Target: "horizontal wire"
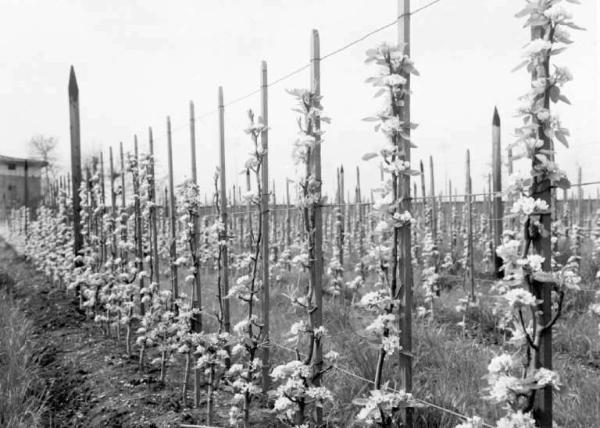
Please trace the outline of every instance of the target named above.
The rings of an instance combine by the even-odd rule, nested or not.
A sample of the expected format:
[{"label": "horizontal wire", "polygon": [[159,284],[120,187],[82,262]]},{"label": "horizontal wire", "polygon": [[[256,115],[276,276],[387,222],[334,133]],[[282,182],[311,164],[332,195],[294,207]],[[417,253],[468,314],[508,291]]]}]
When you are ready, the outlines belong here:
[{"label": "horizontal wire", "polygon": [[[442,0],[434,0],[408,13],[404,13],[398,16],[395,21],[389,23],[377,28],[350,42],[320,57],[320,61],[323,61],[342,52],[372,36],[392,26],[397,24],[398,20],[406,16],[412,16],[440,2]],[[297,68],[268,83],[266,86],[271,87],[292,77],[309,68],[310,68],[310,62]],[[239,97],[223,105],[223,107],[228,107],[251,97],[261,92],[261,88],[259,88],[245,95]],[[206,112],[199,115],[195,119],[200,120],[205,117],[209,116],[218,112],[218,108]],[[183,126],[172,130],[172,133],[183,128]]]},{"label": "horizontal wire", "polygon": [[[454,411],[435,404],[415,397],[414,399],[422,404],[436,409],[462,419],[467,420],[469,419],[469,417]],[[374,381],[371,380],[356,374],[349,369],[335,364],[330,365],[333,369],[362,381],[374,385]],[[271,340],[269,343],[281,349],[286,350],[295,354],[297,353],[303,356],[303,354],[294,349],[278,343]],[[391,392],[398,393],[402,392],[392,388],[386,385],[385,389]],[[484,422],[483,425],[487,428],[495,428],[490,425]]]}]

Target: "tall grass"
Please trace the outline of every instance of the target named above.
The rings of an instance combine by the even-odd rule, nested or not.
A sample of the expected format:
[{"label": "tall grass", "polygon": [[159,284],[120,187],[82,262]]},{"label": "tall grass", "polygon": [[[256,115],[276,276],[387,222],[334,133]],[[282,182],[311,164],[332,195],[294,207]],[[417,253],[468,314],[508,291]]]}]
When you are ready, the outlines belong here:
[{"label": "tall grass", "polygon": [[27,319],[17,303],[6,291],[0,289],[0,426],[9,428],[16,427],[37,427],[43,425],[41,420],[44,409],[36,360],[36,353],[31,341],[33,330],[32,323]]}]

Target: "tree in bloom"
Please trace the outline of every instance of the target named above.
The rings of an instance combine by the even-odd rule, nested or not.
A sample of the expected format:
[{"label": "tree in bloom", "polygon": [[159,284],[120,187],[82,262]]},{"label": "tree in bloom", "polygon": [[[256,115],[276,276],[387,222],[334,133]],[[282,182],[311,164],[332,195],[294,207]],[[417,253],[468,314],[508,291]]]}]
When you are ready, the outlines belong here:
[{"label": "tree in bloom", "polygon": [[261,207],[261,196],[263,192],[262,179],[262,167],[266,150],[259,138],[267,129],[260,117],[256,120],[253,112],[248,110],[249,123],[245,131],[251,138],[252,146],[249,156],[245,162],[244,169],[253,175],[255,182],[255,192],[248,191],[244,196],[250,207],[254,208],[257,213],[257,229],[250,232],[249,243],[249,251],[240,255],[236,266],[241,275],[237,279],[235,285],[230,289],[227,298],[237,298],[242,304],[245,309],[245,318],[234,327],[234,337],[231,339],[237,342],[232,352],[239,360],[228,369],[227,375],[234,390],[234,403],[230,410],[230,424],[235,425],[241,422],[245,428],[250,426],[250,408],[252,399],[262,391],[259,386],[261,379],[262,363],[258,356],[264,346],[263,324],[259,320],[255,312],[255,306],[259,301],[258,297],[262,291],[262,283],[260,276],[261,245],[263,238],[263,211]]},{"label": "tree in bloom", "polygon": [[515,261],[515,243],[505,242],[498,253],[504,260],[505,270],[512,272],[502,286],[504,309],[513,322],[512,338],[507,345],[517,348],[514,355],[523,354],[522,360],[508,354],[495,357],[489,365],[487,374],[489,398],[497,403],[508,404],[509,414],[498,422],[498,427],[534,427],[536,423],[544,427],[552,427],[552,416],[546,404],[551,400],[552,389],[557,389],[559,385],[558,375],[546,367],[550,358],[543,344],[562,313],[565,292],[577,287],[578,279],[571,262],[552,273],[550,255],[546,243],[550,240],[551,210],[549,192],[551,188],[570,186],[568,179],[554,161],[554,145],[556,141],[568,146],[567,137],[569,133],[555,113],[550,110],[551,103],[570,102],[562,91],[563,86],[573,78],[565,67],[551,66],[550,58],[562,52],[570,41],[567,28],[579,29],[563,7],[562,0],[526,1],[526,6],[517,16],[526,18],[525,26],[531,28],[533,37],[524,50],[524,60],[517,68],[525,67],[532,76],[531,90],[520,99],[525,103],[518,112],[523,124],[516,132],[517,141],[512,145],[521,149],[519,156],[531,159],[531,178],[512,179],[509,190],[516,199],[511,212],[524,218],[523,234],[524,239],[519,256]]},{"label": "tree in bloom", "polygon": [[[398,316],[401,314],[398,254],[400,232],[410,227],[413,220],[410,212],[401,209],[404,196],[401,190],[401,183],[408,177],[421,173],[412,169],[406,155],[409,147],[413,146],[409,139],[409,133],[416,125],[404,121],[403,110],[409,92],[406,84],[409,74],[419,75],[412,61],[405,53],[405,45],[393,46],[383,44],[378,47],[367,51],[366,63],[373,63],[379,67],[379,74],[366,80],[377,88],[376,97],[384,96],[384,107],[376,116],[364,119],[375,123],[375,130],[384,134],[386,143],[378,152],[368,153],[363,156],[364,161],[375,158],[380,159],[385,178],[377,192],[377,197],[373,206],[373,212],[377,219],[373,242],[368,258],[371,269],[377,272],[376,291],[364,295],[358,305],[375,314],[375,319],[366,329],[367,333],[375,339],[379,354],[375,374],[374,389],[368,397],[354,402],[362,407],[360,414],[363,421],[371,424],[377,423],[384,427],[393,425],[400,415],[400,410],[415,404],[411,396],[403,391],[397,392],[387,392],[383,380],[383,370],[386,357],[401,352]],[[401,257],[411,257],[406,254]]]},{"label": "tree in bloom", "polygon": [[[290,340],[295,343],[297,360],[275,367],[270,376],[280,384],[272,393],[276,397],[275,408],[279,419],[293,426],[311,426],[322,423],[322,411],[325,404],[333,399],[331,392],[322,385],[323,376],[331,367],[324,367],[322,348],[326,332],[316,315],[320,310],[316,296],[315,277],[318,273],[315,262],[316,257],[317,207],[322,204],[321,183],[317,178],[315,166],[315,156],[317,144],[321,144],[321,135],[320,122],[330,122],[323,114],[320,95],[309,90],[297,89],[288,91],[296,100],[295,112],[299,113],[298,122],[299,133],[293,147],[293,157],[297,170],[299,191],[297,204],[300,211],[306,238],[304,252],[296,256],[293,261],[310,270],[306,285],[299,285],[291,294],[290,298],[293,305],[305,314],[305,319],[293,324],[289,332]],[[303,343],[308,349],[302,353],[299,348]]]}]

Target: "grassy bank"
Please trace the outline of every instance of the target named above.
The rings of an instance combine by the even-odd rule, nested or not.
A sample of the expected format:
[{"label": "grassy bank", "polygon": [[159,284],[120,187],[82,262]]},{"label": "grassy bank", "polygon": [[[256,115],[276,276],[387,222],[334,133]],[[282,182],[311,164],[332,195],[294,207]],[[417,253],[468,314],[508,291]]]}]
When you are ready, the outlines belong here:
[{"label": "grassy bank", "polygon": [[10,279],[3,276],[0,286],[0,427],[34,427],[41,426],[41,419],[44,409],[43,400],[37,368],[36,353],[31,341],[33,330],[32,323],[28,320],[16,301],[9,294],[6,287]]}]

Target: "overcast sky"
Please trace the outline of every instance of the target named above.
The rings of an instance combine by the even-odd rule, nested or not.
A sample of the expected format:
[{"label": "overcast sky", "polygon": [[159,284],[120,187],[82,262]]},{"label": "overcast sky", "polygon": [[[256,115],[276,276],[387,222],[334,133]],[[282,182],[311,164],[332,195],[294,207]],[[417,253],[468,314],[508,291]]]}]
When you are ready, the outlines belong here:
[{"label": "overcast sky", "polygon": [[[268,61],[270,82],[309,61],[310,29],[319,29],[322,54],[333,50],[394,19],[397,13],[395,0],[101,0],[0,0],[0,154],[27,155],[27,142],[34,133],[58,137],[63,166],[68,168],[69,138],[67,85],[69,66],[74,64],[80,88],[82,141],[86,154],[116,145],[122,140],[129,149],[137,133],[143,150],[146,146],[148,125],[154,128],[156,152],[163,174],[166,168],[166,115],[172,117],[176,178],[181,179],[190,172],[188,100],[195,101],[197,115],[216,109],[218,85],[223,85],[226,103],[258,88],[260,60]],[[491,153],[491,122],[494,105],[498,106],[502,120],[503,145],[512,142],[518,96],[529,89],[526,71],[510,72],[521,61],[521,48],[530,36],[515,16],[524,0],[444,0],[412,17],[412,56],[422,76],[413,79],[412,119],[420,125],[414,136],[414,161],[434,155],[438,189],[450,178],[459,191],[463,191],[465,149],[471,148],[475,190],[482,190],[489,169]],[[345,164],[347,187],[354,182],[354,168],[360,164],[365,190],[379,180],[376,165],[361,161],[361,155],[380,143],[382,136],[373,132],[372,124],[360,120],[378,110],[380,100],[373,100],[373,88],[363,82],[377,70],[364,63],[365,50],[384,41],[396,41],[395,27],[377,34],[322,63],[323,105],[333,124],[327,126],[323,151],[324,186],[329,192],[333,187],[336,165]],[[600,117],[598,21],[598,0],[581,0],[582,4],[573,8],[576,23],[588,29],[584,32],[573,32],[574,43],[555,63],[569,66],[576,78],[564,90],[574,105],[560,107],[564,125],[571,129],[571,150],[558,149],[558,162],[573,178],[578,164],[583,166],[584,180],[600,180]],[[310,86],[308,70],[270,88],[270,170],[281,194],[286,176],[292,175],[291,147],[296,132],[292,101],[284,89]],[[259,99],[257,95],[226,109],[227,172],[231,184],[241,180],[239,173],[250,141],[243,132],[247,108],[259,109]],[[205,190],[218,162],[217,116],[213,113],[197,124],[199,178]],[[430,0],[412,0],[413,10]]]}]

